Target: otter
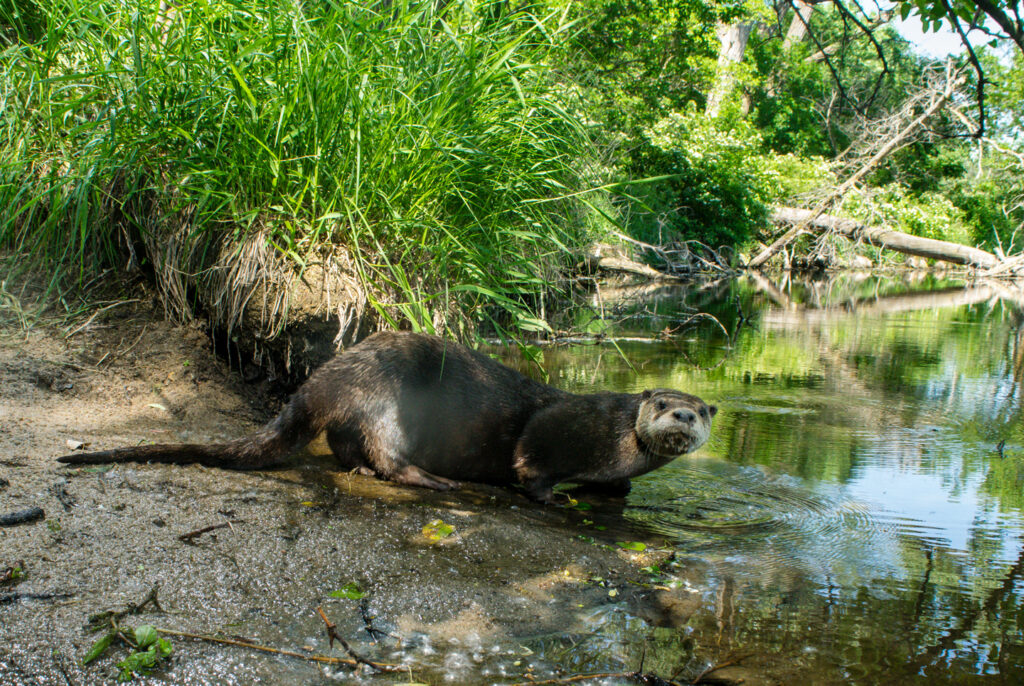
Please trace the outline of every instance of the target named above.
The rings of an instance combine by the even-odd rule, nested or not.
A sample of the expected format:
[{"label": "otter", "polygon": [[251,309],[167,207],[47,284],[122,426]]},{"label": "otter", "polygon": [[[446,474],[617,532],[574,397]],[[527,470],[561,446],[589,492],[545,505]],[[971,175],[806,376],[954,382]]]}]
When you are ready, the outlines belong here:
[{"label": "otter", "polygon": [[668,389],[647,390],[639,394],[613,393],[573,394],[532,379],[479,352],[435,336],[406,332],[377,333],[325,363],[293,394],[278,416],[254,434],[223,444],[155,444],[68,455],[57,458],[64,464],[131,462],[194,463],[237,470],[263,469],[280,463],[323,432],[340,467],[400,483],[440,490],[457,488],[460,480],[504,485],[521,484],[532,498],[545,503],[554,502],[553,486],[564,481],[592,484],[618,494],[628,492],[631,478],[656,469],[680,455],[697,449],[707,440],[716,409],[695,396]]}]

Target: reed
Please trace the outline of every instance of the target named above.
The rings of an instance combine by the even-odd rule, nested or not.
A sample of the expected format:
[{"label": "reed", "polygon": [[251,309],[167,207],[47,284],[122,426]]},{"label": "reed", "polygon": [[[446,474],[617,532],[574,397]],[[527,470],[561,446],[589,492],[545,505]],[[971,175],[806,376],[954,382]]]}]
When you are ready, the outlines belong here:
[{"label": "reed", "polygon": [[194,290],[211,268],[247,270],[229,262],[248,259],[241,249],[224,264],[224,250],[256,235],[273,254],[300,272],[312,257],[342,246],[351,255],[370,302],[390,325],[433,330],[459,317],[459,327],[487,322],[523,329],[544,327],[537,310],[576,246],[586,239],[582,206],[575,203],[588,148],[585,130],[559,106],[546,60],[551,47],[571,28],[563,16],[523,8],[511,13],[503,2],[347,2],[343,0],[211,0],[186,4],[167,21],[157,13],[157,4],[102,0],[46,0],[13,17],[9,2],[0,6],[0,208],[0,245],[23,256],[23,263],[50,268],[63,289],[82,284],[101,270],[128,264],[155,271],[162,283],[183,279],[185,292],[165,299],[173,314],[185,318],[195,304]]}]

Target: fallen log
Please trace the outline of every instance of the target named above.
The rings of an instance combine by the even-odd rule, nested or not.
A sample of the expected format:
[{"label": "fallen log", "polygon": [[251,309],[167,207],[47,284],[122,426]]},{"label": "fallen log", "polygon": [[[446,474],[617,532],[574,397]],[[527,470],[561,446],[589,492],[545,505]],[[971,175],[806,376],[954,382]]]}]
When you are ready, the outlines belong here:
[{"label": "fallen log", "polygon": [[814,208],[805,219],[786,232],[751,260],[747,267],[758,268],[775,254],[804,232],[815,218],[824,213],[862,180],[882,161],[892,152],[904,146],[909,139],[925,122],[951,99],[964,78],[959,71],[953,71],[951,61],[947,66],[947,78],[943,90],[932,95],[931,102],[927,109],[915,119],[900,130],[891,138],[883,143],[874,155],[855,173],[828,193]]},{"label": "fallen log", "polygon": [[817,214],[812,210],[784,207],[773,209],[771,216],[772,223],[812,227],[835,231],[853,240],[866,242],[872,245],[912,255],[954,263],[985,270],[995,269],[1003,265],[1002,261],[994,255],[980,249],[939,240],[920,237],[888,229],[866,225],[854,220],[823,214]]},{"label": "fallen log", "polygon": [[680,277],[655,270],[649,266],[638,262],[630,258],[622,247],[605,243],[593,243],[586,248],[582,256],[589,272],[606,271],[624,273],[639,276],[652,281],[681,281]]}]

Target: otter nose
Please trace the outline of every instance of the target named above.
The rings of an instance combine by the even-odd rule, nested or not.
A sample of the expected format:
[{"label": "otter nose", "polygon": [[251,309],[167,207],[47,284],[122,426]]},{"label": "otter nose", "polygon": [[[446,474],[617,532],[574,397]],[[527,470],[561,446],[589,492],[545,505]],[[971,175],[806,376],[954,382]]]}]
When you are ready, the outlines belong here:
[{"label": "otter nose", "polygon": [[673,412],[673,417],[679,421],[687,423],[692,423],[696,419],[696,415],[691,411],[681,410],[677,410]]}]

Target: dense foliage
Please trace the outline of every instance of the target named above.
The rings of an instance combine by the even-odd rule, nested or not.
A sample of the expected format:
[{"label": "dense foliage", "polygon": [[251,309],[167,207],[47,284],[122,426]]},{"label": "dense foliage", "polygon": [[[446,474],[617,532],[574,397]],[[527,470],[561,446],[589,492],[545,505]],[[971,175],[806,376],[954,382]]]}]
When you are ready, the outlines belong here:
[{"label": "dense foliage", "polygon": [[[854,15],[845,5],[813,5],[805,32],[789,37],[798,21],[790,3],[781,3],[776,14],[755,3],[698,3],[679,0],[588,3],[590,21],[563,57],[589,115],[600,120],[597,134],[616,169],[635,179],[673,175],[661,183],[640,185],[620,201],[632,233],[641,238],[700,240],[712,246],[741,246],[753,237],[766,239],[765,208],[775,204],[806,204],[855,169],[892,131],[892,125],[923,110],[921,96],[940,78],[941,64],[921,56],[889,25],[892,15]],[[1021,204],[1021,54],[988,48],[978,52],[986,66],[988,135],[997,146],[980,146],[970,139],[971,128],[947,112],[936,117],[900,151],[890,157],[845,202],[840,212],[916,234],[1010,251],[1023,247],[1016,235],[1024,220]],[[742,59],[727,67],[736,83],[724,107],[714,117],[703,114],[709,95],[724,69],[716,63],[723,26],[745,24],[751,33]],[[972,114],[973,82],[957,96],[956,109]],[[959,57],[960,67],[968,72],[968,57]]]},{"label": "dense foliage", "polygon": [[[428,330],[484,322],[541,330],[540,305],[584,245],[612,226],[647,242],[683,241],[742,250],[772,235],[766,218],[772,205],[809,205],[857,168],[900,124],[919,114],[946,69],[919,54],[891,28],[892,13],[869,15],[843,4],[676,0],[570,0],[358,3],[225,0],[183,4],[162,15],[156,3],[128,4],[114,0],[0,2],[0,203],[0,245],[52,267],[65,283],[83,283],[103,269],[127,264],[158,274],[188,274],[197,293],[211,270],[251,237],[298,270],[340,247],[350,254],[362,285],[386,322]],[[920,235],[1018,251],[1024,218],[1023,57],[1007,28],[1002,42],[953,59],[968,80],[945,107],[843,199],[836,211]],[[932,25],[978,19],[977,4],[957,2],[947,17],[932,3],[904,2],[896,10]],[[986,138],[974,140],[977,96],[985,92]],[[169,299],[183,315],[200,299],[192,291]]]},{"label": "dense foliage", "polygon": [[16,16],[8,9],[0,87],[5,102],[0,128],[0,243],[57,266],[61,273],[75,278],[134,259],[149,269],[202,275],[225,248],[258,231],[276,253],[301,267],[329,245],[349,248],[373,302],[391,323],[429,329],[455,311],[527,328],[541,326],[529,314],[551,283],[553,269],[571,257],[564,246],[578,244],[585,225],[561,197],[581,188],[578,154],[588,145],[582,128],[562,110],[552,93],[545,57],[567,28],[558,13],[494,15],[486,4],[452,7],[441,13],[430,3],[389,3],[373,9],[369,3],[218,0],[189,6],[164,25],[154,2],[145,9],[109,0],[57,0]]}]

